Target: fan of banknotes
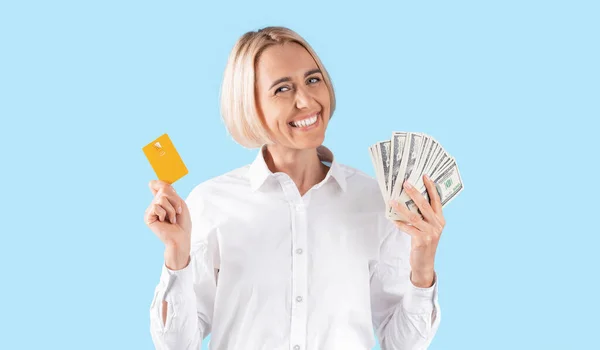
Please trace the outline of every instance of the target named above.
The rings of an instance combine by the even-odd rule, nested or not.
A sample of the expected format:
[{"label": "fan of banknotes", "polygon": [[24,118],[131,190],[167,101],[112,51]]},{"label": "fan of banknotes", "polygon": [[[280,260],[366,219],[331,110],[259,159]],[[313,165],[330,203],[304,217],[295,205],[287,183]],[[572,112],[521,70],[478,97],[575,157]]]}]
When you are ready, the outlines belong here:
[{"label": "fan of banknotes", "polygon": [[386,204],[386,217],[393,220],[407,220],[401,214],[392,209],[389,204],[389,200],[397,200],[400,204],[404,203],[411,212],[421,214],[418,207],[404,190],[403,184],[407,179],[429,202],[429,195],[423,180],[423,175],[427,174],[433,181],[441,200],[442,208],[446,205],[462,191],[464,187],[455,159],[432,137],[423,133],[411,132],[393,132],[390,140],[380,141],[369,147],[370,154],[380,189]]}]

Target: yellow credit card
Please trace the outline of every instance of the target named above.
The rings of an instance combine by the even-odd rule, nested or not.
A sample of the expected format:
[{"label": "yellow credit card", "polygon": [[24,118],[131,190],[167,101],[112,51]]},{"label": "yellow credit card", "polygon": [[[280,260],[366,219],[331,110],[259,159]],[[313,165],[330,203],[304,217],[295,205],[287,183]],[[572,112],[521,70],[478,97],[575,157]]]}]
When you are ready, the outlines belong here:
[{"label": "yellow credit card", "polygon": [[188,174],[188,170],[174,146],[169,136],[165,133],[142,148],[144,152],[159,180],[161,180],[171,184]]}]

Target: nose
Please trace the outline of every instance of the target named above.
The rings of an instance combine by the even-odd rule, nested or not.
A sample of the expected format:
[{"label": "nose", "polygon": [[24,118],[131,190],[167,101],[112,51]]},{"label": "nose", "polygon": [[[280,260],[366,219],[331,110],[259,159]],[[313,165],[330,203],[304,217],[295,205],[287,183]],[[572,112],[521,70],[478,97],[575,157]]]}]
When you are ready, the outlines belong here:
[{"label": "nose", "polygon": [[296,97],[295,95],[296,101],[296,105],[298,109],[304,109],[308,108],[309,109],[315,105],[316,101],[312,95],[307,89],[306,87],[301,87],[297,89]]}]

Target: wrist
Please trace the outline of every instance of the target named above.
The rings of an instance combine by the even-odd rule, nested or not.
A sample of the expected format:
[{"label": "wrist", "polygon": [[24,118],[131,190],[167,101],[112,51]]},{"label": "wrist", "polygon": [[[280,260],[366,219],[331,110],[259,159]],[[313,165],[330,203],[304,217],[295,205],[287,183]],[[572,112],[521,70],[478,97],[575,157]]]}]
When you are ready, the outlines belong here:
[{"label": "wrist", "polygon": [[168,269],[174,271],[181,270],[187,267],[189,263],[190,259],[189,254],[187,257],[183,257],[169,258],[165,257],[165,264]]},{"label": "wrist", "polygon": [[189,252],[185,252],[167,248],[164,254],[164,258],[166,267],[170,270],[179,270],[183,269],[188,266],[190,260],[190,256]]},{"label": "wrist", "polygon": [[410,279],[412,284],[417,287],[422,288],[429,288],[433,286],[434,282],[435,274],[434,270],[429,270],[427,271],[411,271]]}]

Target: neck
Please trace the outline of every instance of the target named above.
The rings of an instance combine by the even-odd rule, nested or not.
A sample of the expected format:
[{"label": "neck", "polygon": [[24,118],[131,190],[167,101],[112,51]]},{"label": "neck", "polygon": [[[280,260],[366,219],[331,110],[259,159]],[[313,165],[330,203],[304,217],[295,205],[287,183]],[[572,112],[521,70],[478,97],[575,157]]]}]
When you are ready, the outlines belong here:
[{"label": "neck", "polygon": [[271,144],[267,146],[264,155],[265,161],[268,167],[273,173],[280,172],[286,173],[295,183],[301,195],[303,195],[312,187],[322,181],[325,177],[329,168],[320,161],[316,149],[293,149]]}]

